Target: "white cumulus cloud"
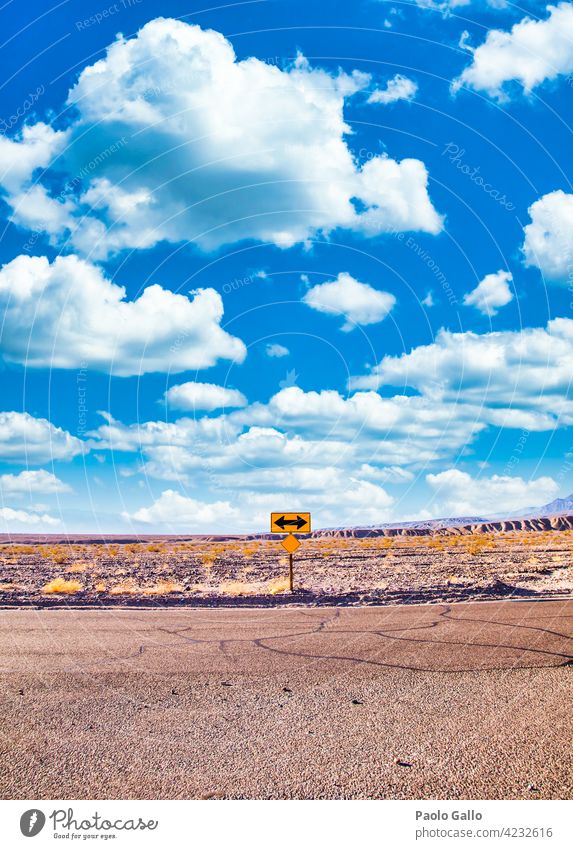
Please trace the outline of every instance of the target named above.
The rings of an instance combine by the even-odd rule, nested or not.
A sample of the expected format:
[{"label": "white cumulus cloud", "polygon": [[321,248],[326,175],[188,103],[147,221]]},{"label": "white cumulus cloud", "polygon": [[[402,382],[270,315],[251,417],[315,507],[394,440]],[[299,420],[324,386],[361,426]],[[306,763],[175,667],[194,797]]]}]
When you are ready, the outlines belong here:
[{"label": "white cumulus cloud", "polygon": [[[283,475],[274,474],[267,482],[279,486],[262,491],[241,491],[234,496],[234,501],[218,501],[209,503],[171,489],[163,491],[149,506],[140,508],[132,513],[124,513],[124,517],[135,523],[169,531],[206,532],[250,532],[267,530],[270,512],[282,504],[304,501],[304,508],[312,511],[315,527],[372,524],[389,519],[393,499],[383,488],[373,483],[346,477],[332,470],[321,472],[323,479],[328,482],[328,490],[317,491],[310,475],[304,477],[298,469],[291,481]],[[306,479],[310,488],[303,486]]]},{"label": "white cumulus cloud", "polygon": [[0,339],[0,351],[6,361],[33,367],[77,368],[80,362],[86,367],[125,376],[154,372],[175,372],[212,366],[221,358],[242,361],[246,353],[245,345],[220,327],[223,311],[222,297],[213,289],[201,289],[191,293],[192,299],[155,285],[148,286],[136,300],[127,301],[125,290],[105,277],[101,269],[75,256],[59,256],[51,264],[47,258],[21,255],[0,269],[0,310],[3,316]]},{"label": "white cumulus cloud", "polygon": [[[345,140],[350,130],[344,115],[347,99],[370,85],[370,75],[356,71],[350,74],[314,68],[302,57],[283,69],[253,57],[237,61],[232,44],[220,33],[173,19],[158,18],[145,24],[133,38],[118,36],[102,58],[82,71],[67,100],[76,117],[62,136],[41,125],[29,127],[22,138],[0,140],[9,153],[4,179],[14,222],[43,229],[54,244],[63,242],[96,259],[126,249],[151,247],[161,241],[193,243],[206,250],[251,238],[285,248],[340,227],[369,236],[399,229],[439,233],[443,218],[436,212],[428,194],[428,175],[423,162],[408,157],[399,162],[383,154],[359,166]],[[50,166],[54,176],[48,194],[45,182],[31,186],[32,166]]]},{"label": "white cumulus cloud", "polygon": [[19,532],[30,530],[37,532],[45,528],[48,529],[61,524],[60,520],[47,514],[43,514],[5,507],[0,507],[0,527],[4,533]]},{"label": "white cumulus cloud", "polygon": [[504,96],[504,86],[511,81],[519,83],[527,94],[544,82],[573,71],[573,4],[564,2],[547,7],[548,17],[541,21],[526,17],[514,25],[509,32],[495,29],[489,30],[483,44],[473,51],[472,62],[453,83],[454,90],[467,86],[499,98]]},{"label": "white cumulus cloud", "polygon": [[547,280],[570,285],[573,272],[573,195],[557,190],[545,195],[531,205],[528,211],[532,222],[524,227],[525,238],[523,248],[526,264],[538,267]]},{"label": "white cumulus cloud", "polygon": [[342,316],[347,320],[342,329],[349,332],[355,325],[367,325],[377,323],[383,320],[393,308],[396,302],[395,297],[390,293],[378,290],[367,284],[359,281],[346,272],[341,272],[335,281],[316,285],[308,290],[302,299],[307,305],[320,312]]},{"label": "white cumulus cloud", "polygon": [[0,412],[0,459],[11,462],[38,464],[54,460],[69,460],[78,455],[86,453],[87,448],[84,442],[45,419],[35,418],[28,413],[10,412]]},{"label": "white cumulus cloud", "polygon": [[70,492],[70,487],[51,473],[44,470],[26,470],[16,474],[6,474],[0,475],[0,495],[15,495],[42,493],[43,494],[52,494],[66,492]]},{"label": "white cumulus cloud", "polygon": [[213,384],[196,382],[193,381],[171,387],[165,394],[165,400],[171,408],[182,410],[201,410],[210,411],[220,408],[244,407],[248,403],[246,398],[240,391]]},{"label": "white cumulus cloud", "polygon": [[379,103],[386,105],[387,104],[402,100],[413,100],[418,90],[417,84],[409,78],[401,74],[396,74],[393,78],[388,81],[384,89],[375,89],[368,99],[368,103],[372,104]]},{"label": "white cumulus cloud", "polygon": [[281,358],[289,355],[290,352],[288,348],[280,344],[276,343],[269,343],[266,347],[266,354],[271,358]]},{"label": "white cumulus cloud", "polygon": [[465,416],[474,416],[477,423],[544,431],[573,424],[573,401],[571,397],[573,349],[573,319],[557,318],[550,321],[545,328],[526,328],[515,331],[500,331],[481,334],[470,332],[454,333],[441,329],[433,343],[416,347],[400,356],[386,356],[364,376],[353,378],[350,385],[355,389],[378,389],[385,386],[409,387],[419,391],[421,398],[437,407],[454,403],[456,418],[461,422]]},{"label": "white cumulus cloud", "polygon": [[426,475],[426,479],[431,488],[435,490],[438,503],[437,511],[448,515],[459,516],[475,514],[489,515],[498,514],[503,511],[516,511],[524,507],[541,505],[557,496],[559,485],[550,477],[545,476],[530,480],[506,475],[494,475],[490,477],[473,478],[470,474],[457,469],[450,469],[439,473]]},{"label": "white cumulus cloud", "polygon": [[190,531],[226,529],[232,526],[240,512],[227,501],[219,501],[208,503],[189,497],[173,490],[166,490],[148,507],[143,507],[137,510],[133,514],[123,513],[124,517],[138,523],[177,529],[184,527]]},{"label": "white cumulus cloud", "polygon": [[464,296],[464,304],[470,306],[474,306],[484,315],[491,317],[495,316],[500,308],[506,305],[512,301],[514,296],[510,288],[509,284],[513,279],[511,273],[501,270],[496,273],[492,273],[485,276],[480,282],[476,288]]}]

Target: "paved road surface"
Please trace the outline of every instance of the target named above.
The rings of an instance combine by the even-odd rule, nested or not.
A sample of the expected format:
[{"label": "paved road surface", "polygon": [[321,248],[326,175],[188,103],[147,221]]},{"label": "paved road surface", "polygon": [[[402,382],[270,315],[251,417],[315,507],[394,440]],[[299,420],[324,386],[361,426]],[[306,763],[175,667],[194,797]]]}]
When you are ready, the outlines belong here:
[{"label": "paved road surface", "polygon": [[0,786],[4,798],[366,798],[573,798],[573,665],[573,600],[363,608],[191,610],[0,610]]}]

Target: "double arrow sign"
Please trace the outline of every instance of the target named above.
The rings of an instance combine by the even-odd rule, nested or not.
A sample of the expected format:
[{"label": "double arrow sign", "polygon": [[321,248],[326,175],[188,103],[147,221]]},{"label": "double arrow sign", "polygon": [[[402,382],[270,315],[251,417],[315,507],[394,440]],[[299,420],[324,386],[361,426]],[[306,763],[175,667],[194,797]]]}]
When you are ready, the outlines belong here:
[{"label": "double arrow sign", "polygon": [[310,513],[271,513],[271,532],[276,533],[291,533],[295,531],[298,533],[309,533],[311,529],[310,517]]},{"label": "double arrow sign", "polygon": [[293,592],[294,575],[293,572],[293,553],[299,548],[300,544],[299,540],[293,535],[293,531],[300,533],[310,533],[311,529],[310,513],[277,513],[271,513],[271,533],[278,533],[287,534],[287,536],[281,540],[281,545],[289,553],[289,591]]}]

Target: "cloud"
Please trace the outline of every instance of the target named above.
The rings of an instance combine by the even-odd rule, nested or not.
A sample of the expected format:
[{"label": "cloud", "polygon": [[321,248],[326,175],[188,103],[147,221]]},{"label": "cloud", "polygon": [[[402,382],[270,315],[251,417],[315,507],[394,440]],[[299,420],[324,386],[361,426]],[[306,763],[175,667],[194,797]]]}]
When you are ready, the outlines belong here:
[{"label": "cloud", "polygon": [[188,382],[170,388],[165,394],[165,402],[172,408],[182,410],[201,410],[210,411],[220,408],[245,407],[248,402],[244,395],[237,390],[208,383]]},{"label": "cloud", "polygon": [[[127,249],[151,247],[161,241],[192,243],[207,251],[246,239],[267,242],[285,248],[340,228],[370,237],[398,229],[439,233],[443,224],[428,195],[428,174],[422,161],[408,158],[398,162],[383,154],[359,166],[345,140],[350,130],[343,114],[348,99],[370,85],[370,75],[356,71],[351,74],[315,69],[301,56],[284,70],[253,57],[237,61],[232,45],[220,33],[172,19],[159,18],[146,23],[132,39],[120,35],[99,60],[82,71],[66,102],[74,117],[64,135],[53,135],[43,124],[27,128],[24,137],[8,141],[9,161],[4,177],[14,222],[43,230],[54,244],[65,244],[96,259]],[[50,179],[31,186],[32,165],[49,166]]]},{"label": "cloud", "polygon": [[332,390],[305,393],[300,387],[292,386],[277,393],[265,404],[258,402],[248,407],[213,418],[182,418],[173,422],[149,421],[129,425],[110,419],[90,435],[99,448],[141,454],[144,472],[149,476],[212,488],[217,483],[225,493],[240,485],[242,489],[258,490],[264,483],[269,486],[270,474],[264,470],[276,470],[277,475],[270,487],[283,488],[295,469],[319,471],[329,466],[340,471],[342,481],[367,479],[381,483],[398,480],[397,470],[389,471],[387,466],[417,466],[447,457],[468,443],[485,425],[476,420],[475,409],[464,410],[458,417],[455,403],[436,403],[431,399],[402,396],[384,398],[373,392],[359,392],[347,398]]},{"label": "cloud", "polygon": [[137,523],[165,527],[175,529],[184,527],[191,531],[229,528],[237,518],[238,510],[227,501],[219,501],[211,503],[206,503],[183,495],[173,490],[165,490],[157,500],[149,507],[143,507],[137,510],[133,514],[123,513],[124,518],[129,519]]},{"label": "cloud", "polygon": [[487,6],[494,9],[506,9],[509,5],[509,0],[410,0],[414,4],[422,8],[440,12],[445,17],[455,14],[455,10],[472,5],[481,6]]},{"label": "cloud", "polygon": [[359,475],[361,478],[377,480],[380,483],[387,483],[402,484],[407,483],[413,480],[414,476],[412,472],[398,466],[375,467],[365,463],[359,468]]},{"label": "cloud", "polygon": [[[165,490],[151,505],[123,515],[132,522],[170,531],[183,530],[194,532],[251,532],[268,530],[269,513],[288,502],[300,502],[301,492],[297,484],[283,479],[284,486],[273,491],[257,492],[242,491],[235,495],[236,504],[228,501],[205,502],[173,490]],[[342,480],[339,473],[330,484],[335,487],[327,491],[304,491],[304,507],[312,511],[315,527],[361,524],[366,525],[384,521],[388,518],[393,499],[383,488],[372,483],[353,479]],[[327,469],[323,474],[330,477]]]},{"label": "cloud", "polygon": [[543,196],[529,207],[528,211],[532,222],[524,227],[525,238],[523,248],[526,264],[538,267],[548,281],[571,285],[573,271],[573,194],[568,194],[559,189]]},{"label": "cloud", "polygon": [[485,42],[473,51],[472,62],[453,83],[453,91],[466,86],[498,98],[505,98],[504,86],[510,82],[520,83],[526,95],[547,80],[552,80],[563,74],[570,74],[573,70],[573,6],[570,2],[546,7],[549,14],[545,20],[535,20],[527,16],[512,27],[511,31],[489,30]]},{"label": "cloud", "polygon": [[551,477],[542,477],[527,481],[519,477],[494,475],[490,477],[474,478],[469,474],[453,468],[437,474],[428,474],[426,479],[431,488],[435,490],[440,505],[436,511],[454,516],[498,514],[503,511],[515,511],[528,506],[540,505],[552,499],[558,494],[559,485]]},{"label": "cloud", "polygon": [[397,301],[391,293],[375,289],[369,285],[358,281],[345,271],[338,275],[335,281],[317,285],[308,290],[302,299],[309,307],[324,313],[344,316],[346,322],[342,329],[347,332],[357,325],[367,325],[381,322],[389,313]]},{"label": "cloud", "polygon": [[54,460],[69,460],[78,455],[86,453],[88,449],[84,442],[52,424],[48,420],[35,418],[27,413],[11,412],[0,412],[0,459],[9,462],[38,464]]},{"label": "cloud", "polygon": [[422,298],[421,304],[426,307],[430,308],[436,305],[434,301],[432,291],[429,291],[423,299]]},{"label": "cloud", "polygon": [[47,514],[34,513],[8,507],[0,507],[0,527],[5,534],[15,530],[21,532],[30,529],[37,531],[42,530],[42,526],[50,528],[61,524],[60,520]]},{"label": "cloud", "polygon": [[52,473],[42,470],[31,471],[25,470],[16,475],[14,474],[6,474],[0,475],[0,495],[16,495],[37,493],[48,494],[53,494],[71,491],[69,486],[59,479]]},{"label": "cloud", "polygon": [[221,358],[242,362],[246,352],[244,344],[224,331],[220,325],[224,310],[221,297],[214,289],[200,289],[191,293],[192,299],[155,285],[148,286],[135,301],[126,300],[125,289],[106,278],[100,268],[74,256],[59,256],[50,264],[47,258],[21,255],[0,269],[0,309],[3,315],[0,349],[5,360],[30,367],[77,368],[80,362],[85,367],[122,376],[137,375],[149,372],[175,372],[212,366]]},{"label": "cloud", "polygon": [[[213,417],[180,418],[173,422],[151,421],[127,425],[109,418],[90,436],[99,449],[135,453],[140,470],[150,478],[169,480],[193,489],[192,498],[230,501],[244,506],[248,516],[258,515],[256,506],[289,494],[294,501],[301,492],[326,524],[338,524],[334,504],[347,505],[346,519],[361,523],[369,509],[366,484],[378,485],[407,483],[430,464],[443,466],[468,448],[488,428],[510,428],[546,432],[573,425],[570,364],[573,359],[573,320],[561,318],[550,321],[548,327],[480,334],[441,331],[431,345],[420,346],[401,356],[386,356],[369,374],[353,380],[353,390],[346,397],[334,390],[304,391],[299,385],[286,387],[268,399]],[[383,496],[379,494],[369,514],[392,516],[392,503],[382,509]],[[345,494],[348,488],[365,496],[355,511]],[[330,501],[320,503],[323,494]]]},{"label": "cloud", "polygon": [[281,358],[289,355],[290,353],[289,349],[282,345],[277,343],[269,343],[266,347],[266,353],[268,357],[273,358]]},{"label": "cloud", "polygon": [[573,357],[573,319],[557,318],[548,322],[547,327],[479,334],[471,332],[457,333],[441,330],[432,344],[416,347],[400,356],[386,356],[364,376],[353,378],[350,383],[352,389],[377,389],[390,386],[408,387],[417,391],[423,399],[435,406],[454,404],[459,422],[466,416],[475,417],[476,423],[544,431],[573,424],[572,376],[570,364]]},{"label": "cloud", "polygon": [[509,284],[513,279],[511,273],[502,270],[486,275],[476,288],[464,296],[464,304],[470,306],[474,306],[484,315],[491,317],[495,316],[500,308],[506,305],[512,301],[514,296],[510,289]]},{"label": "cloud", "polygon": [[418,90],[418,85],[412,80],[401,74],[397,74],[389,81],[384,89],[375,89],[366,101],[370,104],[380,103],[385,105],[391,103],[401,100],[413,100]]},{"label": "cloud", "polygon": [[55,131],[49,126],[40,122],[31,126],[25,125],[19,134],[13,139],[8,138],[5,134],[0,134],[0,186],[11,192],[18,192],[23,185],[31,180],[35,170],[41,168],[46,168],[63,149],[67,140],[67,133]]}]

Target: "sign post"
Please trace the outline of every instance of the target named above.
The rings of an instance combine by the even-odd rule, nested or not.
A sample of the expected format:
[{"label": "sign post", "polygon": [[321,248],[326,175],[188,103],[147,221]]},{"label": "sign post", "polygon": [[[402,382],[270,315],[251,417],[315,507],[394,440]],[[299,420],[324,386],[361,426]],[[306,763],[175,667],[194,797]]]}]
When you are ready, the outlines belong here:
[{"label": "sign post", "polygon": [[289,555],[289,590],[292,594],[294,586],[294,575],[293,554],[300,546],[300,541],[294,536],[293,529],[300,533],[309,533],[311,529],[310,513],[282,513],[276,512],[271,514],[271,532],[287,534],[285,538],[281,540],[281,544]]}]

